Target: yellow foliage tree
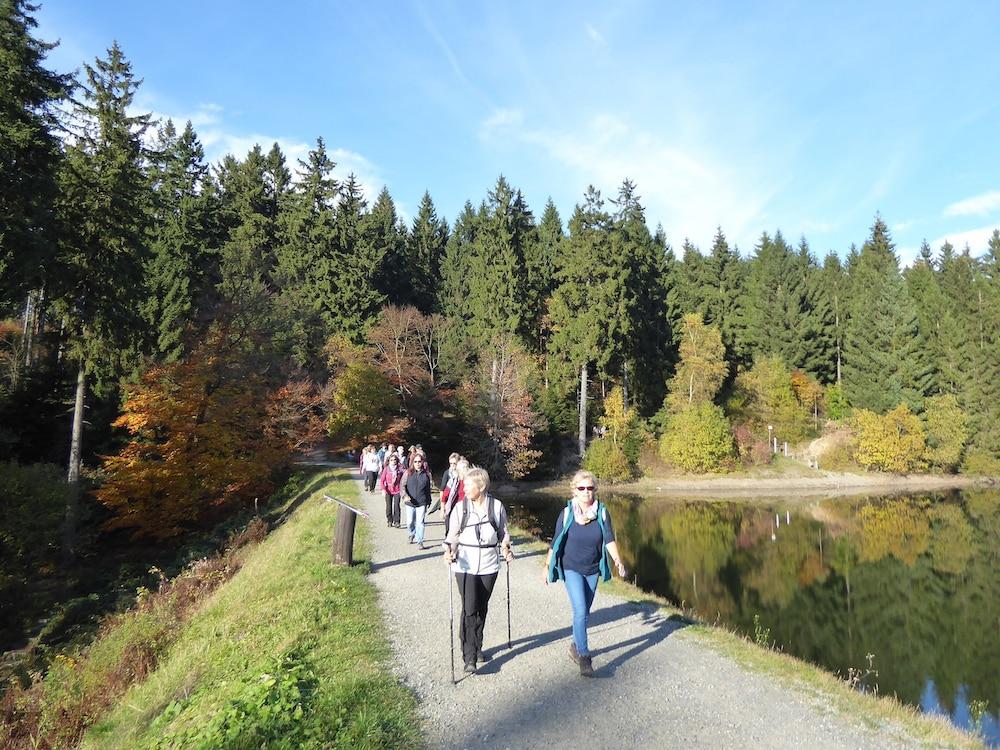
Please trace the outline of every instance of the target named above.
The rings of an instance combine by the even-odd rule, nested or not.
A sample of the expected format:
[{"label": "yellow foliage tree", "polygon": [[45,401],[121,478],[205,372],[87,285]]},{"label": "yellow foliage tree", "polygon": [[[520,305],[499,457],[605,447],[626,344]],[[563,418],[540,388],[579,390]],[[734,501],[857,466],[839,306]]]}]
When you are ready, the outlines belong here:
[{"label": "yellow foliage tree", "polygon": [[901,474],[923,468],[926,443],[924,428],[920,418],[912,413],[906,404],[901,404],[883,416],[868,410],[858,410],[853,419],[853,425],[857,433],[857,445],[854,459],[865,468]]},{"label": "yellow foliage tree", "polygon": [[725,360],[725,349],[718,326],[704,324],[701,314],[685,314],[681,324],[681,340],[679,348],[680,359],[673,378],[668,385],[668,402],[672,411],[680,411],[695,404],[713,401],[728,372],[728,366]]}]

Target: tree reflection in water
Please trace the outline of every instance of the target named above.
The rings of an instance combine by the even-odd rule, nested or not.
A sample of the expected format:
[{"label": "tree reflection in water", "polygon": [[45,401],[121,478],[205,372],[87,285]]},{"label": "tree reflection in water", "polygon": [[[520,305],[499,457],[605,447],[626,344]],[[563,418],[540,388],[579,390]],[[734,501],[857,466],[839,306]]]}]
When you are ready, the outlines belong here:
[{"label": "tree reflection in water", "polygon": [[[842,675],[867,667],[866,654],[874,654],[878,693],[892,695],[925,711],[947,715],[958,725],[970,729],[985,700],[987,709],[980,717],[980,731],[991,745],[1000,746],[1000,574],[1000,490],[976,490],[939,495],[754,501],[682,500],[606,495],[626,563],[642,587],[695,610],[705,621],[718,621],[753,638],[755,614],[778,648]],[[564,501],[540,495],[509,499],[549,534]]]}]

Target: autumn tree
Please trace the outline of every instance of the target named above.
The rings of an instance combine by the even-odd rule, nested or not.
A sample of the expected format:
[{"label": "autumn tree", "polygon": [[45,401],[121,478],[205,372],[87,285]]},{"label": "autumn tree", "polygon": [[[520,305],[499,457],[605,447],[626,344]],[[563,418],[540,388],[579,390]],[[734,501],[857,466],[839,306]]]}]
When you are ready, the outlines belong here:
[{"label": "autumn tree", "polygon": [[728,370],[725,358],[725,350],[718,327],[705,324],[700,314],[689,314],[684,316],[680,329],[680,360],[668,387],[668,403],[673,411],[678,411],[699,403],[711,402],[720,389]]},{"label": "autumn tree", "polygon": [[399,395],[392,385],[376,367],[363,362],[349,363],[333,383],[329,418],[327,426],[328,432],[337,445],[356,447],[373,440],[398,440],[406,426],[406,420],[399,416]]},{"label": "autumn tree", "polygon": [[911,412],[907,404],[901,404],[883,416],[865,409],[855,412],[854,425],[857,435],[857,444],[855,455],[857,462],[866,468],[889,472],[906,473],[923,467],[926,444],[925,430],[919,417]]},{"label": "autumn tree", "polygon": [[479,460],[490,473],[518,478],[528,473],[537,464],[542,452],[531,447],[534,436],[541,426],[530,389],[531,361],[523,348],[512,335],[497,335],[479,355],[475,379],[464,384],[464,393],[470,424],[475,428],[470,437],[470,453]]},{"label": "autumn tree", "polygon": [[122,415],[113,424],[128,431],[131,440],[116,455],[103,458],[106,479],[95,496],[114,513],[108,528],[129,530],[134,538],[167,539],[191,530],[232,508],[272,492],[274,471],[284,465],[290,453],[288,420],[267,429],[269,404],[267,385],[253,369],[240,366],[237,353],[226,345],[226,331],[218,328],[184,361],[149,368],[138,383],[129,389]]},{"label": "autumn tree", "polygon": [[926,459],[931,466],[946,472],[954,472],[961,462],[964,450],[969,438],[968,417],[960,407],[955,396],[947,394],[928,398],[923,418],[927,434]]}]

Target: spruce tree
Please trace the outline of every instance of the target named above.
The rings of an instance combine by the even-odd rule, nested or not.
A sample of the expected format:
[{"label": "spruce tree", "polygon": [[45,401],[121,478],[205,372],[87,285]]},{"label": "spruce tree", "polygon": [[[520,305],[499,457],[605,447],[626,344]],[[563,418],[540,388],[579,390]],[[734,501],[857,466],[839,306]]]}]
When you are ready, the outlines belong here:
[{"label": "spruce tree", "polygon": [[564,240],[562,220],[551,198],[548,198],[541,220],[531,242],[525,248],[525,306],[526,310],[525,323],[526,336],[531,352],[540,353],[544,351],[549,329],[545,323],[548,301],[556,286],[556,270],[561,260],[561,244]]},{"label": "spruce tree", "polygon": [[943,334],[951,325],[943,320],[947,312],[945,298],[940,285],[931,248],[924,240],[917,257],[909,268],[903,272],[908,292],[912,300],[917,317],[918,328],[921,338],[925,343],[928,358],[934,367],[931,392],[956,393],[957,384],[946,382],[952,379],[947,373],[952,368],[946,365],[943,348],[944,343]]},{"label": "spruce tree", "polygon": [[435,312],[438,307],[437,291],[443,258],[448,239],[448,225],[444,219],[439,219],[430,193],[425,191],[404,246],[404,252],[398,263],[391,260],[386,263],[386,273],[393,281],[388,288],[394,291],[386,292],[391,303],[399,306],[412,305],[425,314]]},{"label": "spruce tree", "polygon": [[57,193],[57,176],[61,155],[56,108],[70,93],[71,77],[57,74],[44,67],[45,56],[57,45],[38,40],[32,34],[37,25],[33,14],[39,7],[22,0],[7,0],[0,4],[0,315],[23,301],[27,290],[41,290],[45,282],[45,273],[53,271],[52,263],[56,250],[56,222],[54,209]]},{"label": "spruce tree", "polygon": [[898,262],[888,228],[878,215],[852,271],[852,288],[850,318],[845,338],[843,375],[845,393],[852,406],[885,413],[904,401],[914,410],[920,410],[931,385],[931,368],[928,362],[924,343],[920,338],[916,314],[898,266]]},{"label": "spruce tree", "polygon": [[159,129],[156,161],[154,165],[154,193],[149,235],[150,256],[145,273],[146,299],[142,306],[142,314],[149,327],[149,349],[167,361],[176,361],[184,352],[183,332],[195,316],[195,304],[203,285],[208,264],[204,256],[209,253],[208,244],[207,215],[209,208],[203,195],[202,186],[208,171],[202,147],[189,120],[181,134],[177,133],[171,120]]},{"label": "spruce tree", "polygon": [[846,273],[838,255],[831,250],[824,259],[823,267],[819,272],[817,280],[820,292],[829,306],[831,317],[834,364],[831,382],[840,383],[842,378],[843,343],[847,320],[848,290],[848,281]]},{"label": "spruce tree", "polygon": [[[58,306],[70,338],[69,352],[78,369],[68,479],[75,486],[80,475],[84,402],[88,376],[103,390],[109,390],[130,363],[126,360],[137,352],[141,328],[138,312],[146,253],[144,238],[150,207],[147,155],[142,138],[150,123],[150,116],[129,114],[140,81],[135,79],[128,62],[116,42],[105,59],[97,59],[94,65],[85,65],[87,83],[82,86],[83,96],[72,112],[76,130],[60,177],[61,197],[58,206],[65,229],[59,251]],[[70,559],[73,554],[77,493],[72,493],[67,515],[64,555]]]},{"label": "spruce tree", "polygon": [[704,323],[717,326],[721,333],[731,370],[748,365],[752,359],[746,325],[746,268],[737,250],[731,249],[720,225],[717,229],[710,254],[703,260]]}]

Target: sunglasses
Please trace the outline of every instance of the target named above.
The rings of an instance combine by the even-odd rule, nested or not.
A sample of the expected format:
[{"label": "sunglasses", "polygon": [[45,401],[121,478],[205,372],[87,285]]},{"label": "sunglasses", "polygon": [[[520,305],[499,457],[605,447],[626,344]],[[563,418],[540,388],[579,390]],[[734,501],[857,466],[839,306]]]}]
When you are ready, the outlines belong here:
[{"label": "sunglasses", "polygon": [[577,486],[576,489],[581,492],[586,491],[593,491],[596,489],[595,486]]}]

